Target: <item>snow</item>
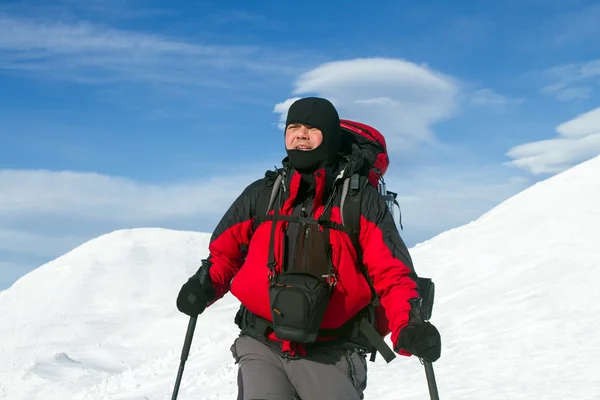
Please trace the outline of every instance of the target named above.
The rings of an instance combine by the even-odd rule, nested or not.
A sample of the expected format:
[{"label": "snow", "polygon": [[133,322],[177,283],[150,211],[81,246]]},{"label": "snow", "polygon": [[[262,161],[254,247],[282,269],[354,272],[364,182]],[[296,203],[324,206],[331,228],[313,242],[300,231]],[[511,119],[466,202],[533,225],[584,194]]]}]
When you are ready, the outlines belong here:
[{"label": "snow", "polygon": [[[443,347],[442,358],[434,364],[441,399],[600,399],[600,341],[600,303],[597,292],[600,281],[600,156],[526,189],[469,224],[444,233],[410,250],[419,273],[436,281],[436,301],[432,321],[442,331]],[[197,269],[200,259],[206,256],[210,234],[159,229],[136,229],[113,232],[95,239],[24,276],[10,288],[0,293],[0,398],[13,400],[104,399],[154,400],[171,398],[188,319],[175,308],[175,298],[182,283]],[[229,348],[238,332],[232,320],[239,303],[229,294],[199,317],[178,399],[236,399],[236,369]],[[429,399],[423,366],[415,358],[399,357],[388,365],[380,358],[369,365],[369,380],[365,399]]]}]

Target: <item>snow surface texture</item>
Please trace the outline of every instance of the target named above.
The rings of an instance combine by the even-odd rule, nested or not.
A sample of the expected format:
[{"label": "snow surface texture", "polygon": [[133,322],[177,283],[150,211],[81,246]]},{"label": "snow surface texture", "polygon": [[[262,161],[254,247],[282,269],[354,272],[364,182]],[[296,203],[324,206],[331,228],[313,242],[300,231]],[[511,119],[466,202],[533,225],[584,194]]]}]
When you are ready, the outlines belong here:
[{"label": "snow surface texture", "polygon": [[[597,294],[600,280],[600,156],[525,190],[471,223],[443,234],[410,250],[419,274],[433,278],[438,287],[432,322],[442,331],[443,347],[442,358],[434,364],[441,399],[600,399],[600,317],[600,302]],[[200,259],[206,256],[209,234],[155,229],[140,229],[114,232],[93,240],[28,274],[0,294],[0,398],[13,400],[146,399],[170,399],[189,318],[177,312],[174,300],[182,283],[196,270]],[[200,316],[178,399],[236,399],[236,369],[229,348],[238,332],[232,320],[239,303],[229,294]],[[379,357],[376,363],[369,363],[369,380],[365,399],[429,399],[423,367],[416,358],[399,357],[388,365]]]}]

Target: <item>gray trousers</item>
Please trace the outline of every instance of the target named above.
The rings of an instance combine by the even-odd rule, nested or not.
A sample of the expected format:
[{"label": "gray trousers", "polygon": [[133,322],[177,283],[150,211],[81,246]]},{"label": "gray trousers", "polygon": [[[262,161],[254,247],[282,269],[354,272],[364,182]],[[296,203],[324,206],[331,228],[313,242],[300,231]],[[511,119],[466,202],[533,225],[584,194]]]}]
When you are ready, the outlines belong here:
[{"label": "gray trousers", "polygon": [[364,398],[363,392],[366,388],[367,380],[367,367],[365,355],[353,349],[320,349],[301,359],[285,359],[273,349],[251,337],[243,336],[236,339],[231,348],[234,358],[239,365],[238,376],[238,400],[342,400],[359,400]]}]

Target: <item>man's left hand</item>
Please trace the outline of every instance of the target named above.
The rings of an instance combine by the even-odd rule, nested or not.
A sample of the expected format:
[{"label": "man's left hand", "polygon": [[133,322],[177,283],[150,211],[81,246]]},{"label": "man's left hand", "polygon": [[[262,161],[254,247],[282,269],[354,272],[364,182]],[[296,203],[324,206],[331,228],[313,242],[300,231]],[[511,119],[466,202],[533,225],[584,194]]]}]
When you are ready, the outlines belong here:
[{"label": "man's left hand", "polygon": [[397,352],[401,349],[403,349],[418,357],[423,359],[425,361],[434,362],[440,358],[441,352],[441,339],[440,334],[436,327],[428,322],[420,324],[411,324],[403,328],[400,333],[397,346],[394,350]]}]

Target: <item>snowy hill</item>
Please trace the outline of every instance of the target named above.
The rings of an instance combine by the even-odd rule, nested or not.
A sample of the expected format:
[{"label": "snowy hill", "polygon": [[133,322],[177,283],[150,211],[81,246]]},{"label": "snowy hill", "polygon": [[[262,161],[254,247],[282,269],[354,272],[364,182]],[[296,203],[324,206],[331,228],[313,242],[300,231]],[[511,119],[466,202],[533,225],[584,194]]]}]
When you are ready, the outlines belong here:
[{"label": "snowy hill", "polygon": [[[600,330],[600,303],[597,295],[600,275],[600,156],[525,190],[468,225],[447,232],[410,250],[420,274],[435,279],[438,293],[432,321],[441,329],[444,347],[441,359],[434,364],[442,399],[600,399],[600,344],[597,338]],[[205,257],[209,234],[158,229],[142,229],[114,232],[91,241],[24,276],[10,288],[0,293],[0,398],[13,400],[170,399],[188,319],[176,310],[175,297],[182,283],[196,270],[200,259]],[[179,399],[236,399],[236,368],[228,348],[237,334],[233,321],[238,301],[228,295],[199,318],[189,359],[186,365]],[[370,367],[366,399],[429,399],[422,365],[414,358],[399,357],[389,366],[380,359]]]}]

